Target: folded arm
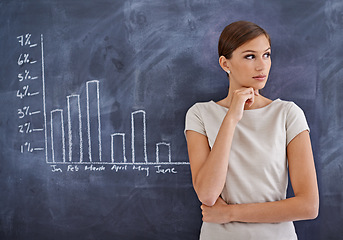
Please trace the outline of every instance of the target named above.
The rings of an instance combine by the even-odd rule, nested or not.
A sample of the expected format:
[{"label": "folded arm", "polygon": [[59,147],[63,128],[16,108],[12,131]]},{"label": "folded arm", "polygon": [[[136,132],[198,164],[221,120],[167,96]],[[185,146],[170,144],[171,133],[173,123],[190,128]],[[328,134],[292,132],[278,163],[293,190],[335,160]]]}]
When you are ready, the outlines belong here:
[{"label": "folded arm", "polygon": [[203,214],[203,221],[207,222],[226,223],[235,221],[240,222],[270,223],[311,219],[317,218],[319,205],[319,199],[316,174],[311,145],[310,139],[308,131],[303,131],[290,142],[287,148],[287,152],[289,168],[290,178],[294,193],[294,197],[279,201],[260,203],[244,204],[228,205],[219,197],[215,204],[211,207],[204,205],[201,206]]}]

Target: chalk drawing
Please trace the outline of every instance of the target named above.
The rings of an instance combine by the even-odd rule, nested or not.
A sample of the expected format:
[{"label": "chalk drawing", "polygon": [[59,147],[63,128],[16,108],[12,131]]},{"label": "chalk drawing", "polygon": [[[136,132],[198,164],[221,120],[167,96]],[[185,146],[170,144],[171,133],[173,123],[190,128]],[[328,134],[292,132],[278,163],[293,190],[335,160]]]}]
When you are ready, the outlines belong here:
[{"label": "chalk drawing", "polygon": [[[63,109],[56,109],[51,111],[51,139],[52,161],[57,163],[59,159],[56,160],[55,155],[61,152],[62,150],[62,161],[65,162],[65,143],[64,128],[63,113]],[[59,124],[61,128],[60,127],[61,138],[58,137],[59,129]],[[59,147],[56,152],[55,148],[56,146],[60,146]],[[53,122],[57,121],[57,123]]]},{"label": "chalk drawing", "polygon": [[[125,154],[126,151],[125,146],[125,133],[113,133],[115,134],[111,134],[111,157],[112,163],[121,162],[120,160],[122,160],[122,163],[127,163],[127,160]],[[122,148],[122,155],[118,160],[120,161],[115,161],[115,155],[119,156],[118,155],[120,154],[114,154],[117,152],[119,153],[120,151],[120,146],[119,144],[115,144],[115,139],[117,138],[120,137]],[[115,151],[115,149],[119,149],[118,151]]]},{"label": "chalk drawing", "polygon": [[[78,124],[78,133],[77,137],[79,138],[79,151],[78,153],[79,157],[79,161],[82,162],[83,160],[83,150],[82,143],[83,145],[82,136],[82,126],[81,113],[80,100],[80,96],[78,95],[69,95],[71,96],[67,96],[68,120],[68,129],[69,149],[69,162],[73,162],[73,151],[78,151],[74,149],[73,148],[73,125]],[[78,117],[78,122],[72,121],[72,113],[76,112]],[[75,115],[74,113],[73,116]]]},{"label": "chalk drawing", "polygon": [[[149,159],[147,149],[147,115],[146,111],[141,109],[132,112],[126,117],[131,117],[131,136],[123,132],[113,133],[106,137],[102,130],[100,98],[101,85],[99,80],[86,81],[86,96],[75,94],[71,94],[65,97],[66,110],[58,109],[47,110],[46,86],[44,52],[44,40],[42,33],[40,39],[41,63],[41,91],[33,92],[29,92],[29,84],[24,85],[17,93],[18,99],[23,99],[30,96],[42,96],[42,109],[31,111],[30,106],[25,105],[17,110],[19,119],[26,119],[25,116],[38,116],[43,115],[43,128],[32,128],[31,123],[27,122],[19,126],[19,132],[26,136],[34,132],[37,134],[44,131],[44,147],[37,146],[33,147],[31,142],[27,141],[21,145],[20,151],[27,154],[36,151],[45,152],[45,161],[49,164],[69,164],[67,169],[73,169],[70,164],[110,164],[120,165],[123,167],[115,166],[116,171],[127,169],[125,165],[134,165],[134,170],[141,171],[148,171],[146,167],[138,166],[141,165],[158,165],[160,169],[157,172],[167,172],[160,167],[161,164],[172,165],[186,165],[190,162],[176,162],[172,160],[172,144],[164,141],[156,143],[155,147],[155,158]],[[27,47],[31,49],[39,45],[35,43],[31,43],[32,35],[28,33],[17,37],[19,44],[23,47]],[[17,61],[19,67],[25,64],[35,64],[37,61],[29,57],[31,52],[28,49],[25,53],[21,53]],[[34,80],[39,76],[32,76],[29,70],[19,72],[18,77],[19,82]],[[87,127],[87,134],[88,146],[84,146],[82,134],[82,121],[83,117]],[[110,140],[111,147],[109,153],[103,153],[102,146],[102,138]],[[126,141],[131,141],[131,161],[127,157]],[[65,136],[64,110],[66,111],[67,125],[67,142]],[[81,109],[84,103],[86,110],[86,116],[82,116]],[[69,152],[66,158],[66,151]],[[50,116],[46,113],[50,112]],[[88,158],[84,156],[88,154]]]},{"label": "chalk drawing", "polygon": [[160,146],[167,146],[168,150],[168,162],[171,163],[171,150],[170,143],[160,142],[161,143],[157,143],[156,146],[156,163],[160,163]]},{"label": "chalk drawing", "polygon": [[[99,81],[97,80],[94,80],[86,82],[87,105],[87,120],[88,132],[89,154],[89,159],[91,163],[93,161],[92,157],[94,157],[94,153],[92,156],[92,143],[91,132],[91,128],[97,128],[98,135],[98,139],[93,139],[94,142],[98,141],[98,154],[99,158],[98,161],[100,162],[102,161],[101,156],[101,129],[100,108],[100,102],[99,85]],[[92,124],[90,120],[91,114],[94,115],[94,111],[97,116],[97,123],[93,124]],[[90,101],[95,99],[96,101],[96,109],[94,109],[94,106],[90,108]],[[89,95],[94,94],[94,89],[96,97],[92,96],[92,99]],[[97,150],[93,148],[93,152]]]},{"label": "chalk drawing", "polygon": [[43,40],[43,34],[41,34],[41,62],[42,68],[41,66],[42,72],[42,92],[43,108],[43,112],[44,130],[45,148],[45,153],[46,163],[48,163],[48,140],[47,125],[46,106],[46,101],[45,82],[45,77],[44,58],[44,50],[43,45],[44,47]]},{"label": "chalk drawing", "polygon": [[135,163],[136,161],[136,150],[139,150],[137,149],[136,148],[136,138],[138,134],[135,130],[135,124],[137,124],[140,122],[137,120],[140,116],[142,119],[142,123],[141,121],[142,127],[142,133],[138,133],[143,135],[143,142],[142,149],[138,149],[144,152],[144,163],[146,163],[148,162],[147,157],[146,138],[146,112],[142,110],[137,110],[139,111],[132,112],[131,115],[131,134],[132,132],[131,139],[132,139],[131,143],[132,149],[132,162]]}]

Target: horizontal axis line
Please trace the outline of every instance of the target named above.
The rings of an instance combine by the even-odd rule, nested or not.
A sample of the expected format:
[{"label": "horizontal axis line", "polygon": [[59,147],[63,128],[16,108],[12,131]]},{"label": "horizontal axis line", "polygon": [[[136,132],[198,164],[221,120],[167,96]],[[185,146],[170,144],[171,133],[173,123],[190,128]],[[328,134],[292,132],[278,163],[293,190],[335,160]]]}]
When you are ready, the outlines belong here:
[{"label": "horizontal axis line", "polygon": [[145,162],[139,163],[127,163],[121,162],[117,163],[109,162],[46,162],[49,164],[85,164],[98,164],[115,165],[189,165],[189,162],[158,162],[160,163],[153,162],[143,163]]}]

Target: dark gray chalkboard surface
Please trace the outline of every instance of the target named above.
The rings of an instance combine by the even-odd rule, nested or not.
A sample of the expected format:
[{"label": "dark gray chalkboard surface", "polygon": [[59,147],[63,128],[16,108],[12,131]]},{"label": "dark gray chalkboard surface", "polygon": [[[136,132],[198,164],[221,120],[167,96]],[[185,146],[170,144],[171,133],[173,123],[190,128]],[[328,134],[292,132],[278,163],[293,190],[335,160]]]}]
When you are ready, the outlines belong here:
[{"label": "dark gray chalkboard surface", "polygon": [[190,106],[199,101],[218,100],[227,94],[227,79],[217,63],[217,40],[222,29],[231,22],[242,19],[255,22],[265,28],[271,35],[273,52],[270,78],[264,93],[267,97],[294,101],[303,108],[310,126],[321,197],[320,214],[317,220],[295,223],[300,240],[343,239],[343,147],[343,113],[342,109],[343,89],[343,47],[343,2],[339,0],[226,0],[204,1],[181,0],[167,1],[155,0],[139,1],[109,0],[34,0],[1,0],[0,5],[0,103],[1,107],[0,132],[0,239],[148,239],[168,239],[197,240],[201,224],[200,204],[193,190],[183,130],[185,113]]}]

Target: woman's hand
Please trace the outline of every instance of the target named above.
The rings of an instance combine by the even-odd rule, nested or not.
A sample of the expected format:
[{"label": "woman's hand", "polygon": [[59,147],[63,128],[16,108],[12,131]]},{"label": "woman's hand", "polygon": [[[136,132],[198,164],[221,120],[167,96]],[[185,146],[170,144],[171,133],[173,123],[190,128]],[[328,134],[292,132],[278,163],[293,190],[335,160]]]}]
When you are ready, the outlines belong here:
[{"label": "woman's hand", "polygon": [[231,119],[236,120],[234,121],[239,122],[243,116],[243,111],[245,106],[250,107],[253,105],[254,101],[254,97],[259,95],[257,91],[250,87],[251,88],[241,88],[233,92],[233,96],[231,102],[228,113],[229,114]]},{"label": "woman's hand", "polygon": [[230,221],[230,215],[229,210],[230,206],[220,197],[219,197],[214,205],[211,207],[205,205],[201,205],[202,212],[203,218],[201,219],[205,222],[219,223],[220,224],[225,223],[229,223]]}]

